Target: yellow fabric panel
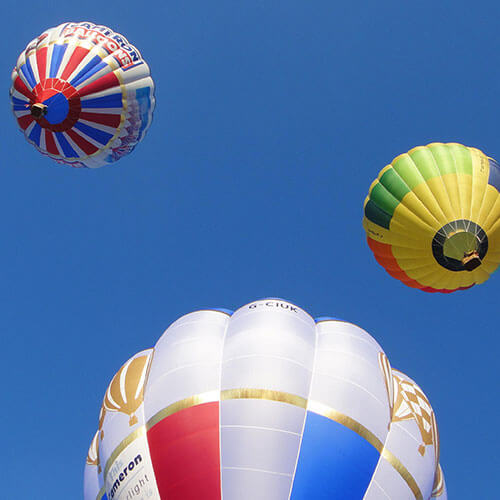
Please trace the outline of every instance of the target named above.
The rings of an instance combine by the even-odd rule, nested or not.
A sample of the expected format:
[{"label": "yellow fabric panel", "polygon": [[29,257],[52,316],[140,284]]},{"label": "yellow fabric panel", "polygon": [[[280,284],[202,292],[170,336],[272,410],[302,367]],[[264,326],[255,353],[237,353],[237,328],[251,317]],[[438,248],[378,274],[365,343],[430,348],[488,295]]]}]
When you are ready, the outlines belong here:
[{"label": "yellow fabric panel", "polygon": [[437,230],[441,227],[439,222],[429,213],[418,199],[414,193],[410,192],[403,198],[403,202],[398,205],[395,210],[390,225],[391,231],[399,232],[403,234],[408,235],[415,239],[419,239],[422,237],[429,237],[433,238]]},{"label": "yellow fabric panel", "polygon": [[422,225],[421,227],[410,227],[406,218],[405,220],[404,214],[395,219],[394,216],[391,222],[390,231],[414,242],[414,246],[421,247],[424,241],[431,241],[435,234],[435,229],[429,226]]},{"label": "yellow fabric panel", "polygon": [[[437,230],[449,221],[446,217],[445,214],[440,205],[440,199],[435,197],[434,193],[431,189],[429,183],[425,182],[414,188],[412,192],[420,202],[421,210],[424,210],[430,214],[432,218],[432,226]],[[409,192],[403,199],[403,203],[404,203],[411,198]]]},{"label": "yellow fabric panel", "polygon": [[499,197],[498,191],[492,186],[488,184],[484,193],[484,196],[479,215],[477,222],[482,228],[486,231],[485,223],[495,203]]},{"label": "yellow fabric panel", "polygon": [[435,270],[430,270],[428,266],[424,268],[420,268],[419,270],[413,270],[409,271],[408,275],[417,281],[424,286],[429,286],[438,289],[443,288],[441,285],[447,278],[444,268],[440,267],[439,269]]},{"label": "yellow fabric panel", "polygon": [[497,269],[500,263],[500,254],[495,254],[497,255],[490,255],[492,256],[487,255],[487,258],[484,259],[481,265],[481,268],[490,275]]},{"label": "yellow fabric panel", "polygon": [[441,176],[443,182],[446,195],[452,207],[453,211],[455,215],[455,219],[459,219],[464,218],[461,202],[460,191],[458,183],[458,177],[456,173],[452,174],[448,174]]},{"label": "yellow fabric panel", "polygon": [[[423,203],[419,199],[413,191],[406,194],[400,204],[396,208],[393,215],[393,219],[395,218],[399,221],[404,221],[409,224],[415,224],[415,226],[425,230],[429,228],[437,230],[440,226],[439,222],[427,209]],[[392,219],[391,221],[391,227],[392,225]]]},{"label": "yellow fabric panel", "polygon": [[469,148],[471,152],[473,169],[472,192],[470,218],[473,222],[480,224],[479,220],[480,216],[481,208],[483,204],[488,184],[489,174],[489,162],[486,156],[478,150],[473,148]]},{"label": "yellow fabric panel", "polygon": [[459,277],[455,275],[458,273],[448,272],[444,272],[446,273],[439,277],[439,281],[433,282],[433,288],[449,290],[454,290],[460,287],[459,281]]},{"label": "yellow fabric panel", "polygon": [[[449,213],[451,218],[446,221],[447,222],[461,218],[461,214],[459,200],[457,196],[458,188],[456,190],[453,183],[446,183],[444,177],[452,175],[456,175],[457,166],[455,156],[453,153],[453,148],[448,144],[434,142],[427,146],[429,153],[429,161],[433,162],[436,169],[441,173],[437,179],[429,179],[428,182],[433,181],[433,185],[440,182],[442,187],[439,191],[441,197],[437,198],[442,205],[447,207],[447,213]],[[445,172],[453,172],[452,174]],[[437,160],[439,158],[439,164]]]},{"label": "yellow fabric panel", "polygon": [[443,179],[439,176],[428,180],[427,184],[435,199],[438,200],[441,211],[443,213],[445,221],[441,226],[445,225],[446,223],[457,219],[455,211],[450,202]]},{"label": "yellow fabric panel", "polygon": [[471,218],[471,207],[473,183],[473,179],[471,175],[463,174],[457,174],[457,180],[460,193],[461,204],[462,210],[462,218],[470,220]]},{"label": "yellow fabric panel", "polygon": [[491,251],[495,252],[496,251],[500,251],[500,219],[498,219],[489,230],[487,234],[488,238],[489,248],[488,254]]},{"label": "yellow fabric panel", "polygon": [[406,247],[412,248],[415,246],[420,246],[421,242],[417,239],[410,238],[403,233],[390,231],[375,224],[365,217],[363,220],[363,226],[368,236],[378,242],[393,245],[400,245]]},{"label": "yellow fabric panel", "polygon": [[486,281],[490,276],[490,274],[486,271],[482,265],[481,266],[477,268],[473,271],[467,274],[473,275],[472,276],[473,282],[480,284]]},{"label": "yellow fabric panel", "polygon": [[408,271],[407,273],[411,278],[417,279],[417,276],[422,276],[430,272],[438,271],[442,269],[431,254],[426,256],[422,256],[418,261],[418,265],[413,264],[409,269],[405,269],[406,258],[400,261],[399,258],[399,247],[393,247],[392,251],[394,256],[398,262],[403,270]]},{"label": "yellow fabric panel", "polygon": [[398,262],[406,263],[407,261],[417,259],[420,261],[427,258],[429,253],[429,248],[413,248],[398,246],[392,248],[393,255],[397,256]]},{"label": "yellow fabric panel", "polygon": [[490,209],[488,214],[485,219],[483,224],[481,226],[488,236],[490,231],[496,224],[500,218],[500,196],[497,191],[496,201]]},{"label": "yellow fabric panel", "polygon": [[406,251],[401,251],[402,249],[398,247],[393,247],[392,251],[399,265],[406,273],[409,277],[417,281],[423,285],[438,289],[446,289],[453,290],[460,287],[469,286],[475,283],[472,274],[466,271],[456,272],[448,270],[439,265],[430,250],[425,258],[424,255],[419,261],[419,267],[414,266],[407,267]]}]

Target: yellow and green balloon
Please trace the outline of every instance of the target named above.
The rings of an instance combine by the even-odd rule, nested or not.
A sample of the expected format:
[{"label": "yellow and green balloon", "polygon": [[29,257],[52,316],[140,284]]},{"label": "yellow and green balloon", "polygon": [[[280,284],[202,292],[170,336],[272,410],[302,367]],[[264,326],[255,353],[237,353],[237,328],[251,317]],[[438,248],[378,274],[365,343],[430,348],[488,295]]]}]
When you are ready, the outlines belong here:
[{"label": "yellow and green balloon", "polygon": [[468,288],[486,281],[497,268],[500,262],[500,165],[478,149],[454,143],[433,143],[426,146],[419,146],[397,157],[379,173],[378,177],[372,184],[365,202],[363,225],[366,231],[368,244],[377,260],[389,274],[409,286],[429,292],[447,293]]}]

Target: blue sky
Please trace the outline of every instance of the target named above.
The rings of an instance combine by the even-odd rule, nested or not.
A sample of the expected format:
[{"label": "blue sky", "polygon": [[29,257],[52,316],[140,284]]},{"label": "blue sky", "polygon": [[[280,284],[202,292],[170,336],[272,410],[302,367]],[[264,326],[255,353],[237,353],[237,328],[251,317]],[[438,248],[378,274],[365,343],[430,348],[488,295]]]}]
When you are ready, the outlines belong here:
[{"label": "blue sky", "polygon": [[[94,1],[77,4],[55,0],[20,16],[19,6],[9,3],[3,7],[2,89],[0,213],[0,292],[3,357],[0,372],[4,385],[1,416],[4,446],[0,458],[2,498],[70,499],[82,496],[83,467],[105,387],[127,357],[152,345],[170,323],[184,313],[211,306],[233,309],[260,297],[279,296],[295,302],[314,316],[329,315],[344,318],[363,327],[382,344],[392,364],[416,380],[428,395],[438,416],[444,469],[450,498],[494,498],[500,440],[493,427],[498,415],[498,295],[500,276],[466,292],[447,295],[427,294],[405,287],[388,276],[376,263],[367,246],[361,223],[363,202],[373,177],[396,155],[422,143],[454,141],[477,147],[499,159],[498,92],[500,81],[498,21],[500,6],[492,1],[349,2],[315,1],[166,1],[106,3]],[[114,165],[93,171],[60,166],[36,152],[17,130],[8,99],[11,69],[26,43],[46,29],[69,20],[102,23],[127,36],[149,62],[156,84],[157,107],[150,132],[134,153]]]}]

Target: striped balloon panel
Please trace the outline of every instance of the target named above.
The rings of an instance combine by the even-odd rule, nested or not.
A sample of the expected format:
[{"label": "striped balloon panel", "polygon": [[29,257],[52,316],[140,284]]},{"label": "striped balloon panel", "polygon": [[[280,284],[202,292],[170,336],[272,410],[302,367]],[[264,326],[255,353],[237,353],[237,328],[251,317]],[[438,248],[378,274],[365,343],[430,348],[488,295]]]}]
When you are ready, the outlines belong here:
[{"label": "striped balloon panel", "polygon": [[[109,499],[146,498],[185,500],[204,498],[208,500],[233,499],[293,500],[342,498],[346,500],[373,498],[381,491],[390,492],[388,499],[429,499],[433,488],[437,463],[436,440],[426,444],[422,456],[420,431],[408,409],[400,402],[394,408],[391,369],[379,345],[358,326],[338,320],[323,320],[316,323],[306,312],[291,303],[276,298],[251,303],[232,314],[220,311],[200,311],[186,315],[172,324],[156,344],[144,388],[144,402],[136,412],[138,421],[131,425],[129,415],[119,411],[105,412],[102,428],[104,436],[99,442],[100,474],[95,463],[86,463],[85,500],[103,498],[105,493]],[[123,375],[123,394],[130,393],[127,376]]]},{"label": "striped balloon panel", "polygon": [[[424,147],[417,147],[394,159],[392,163],[383,169],[372,185],[365,203],[363,224],[367,234],[368,244],[376,259],[389,274],[409,286],[431,292],[447,293],[467,288],[486,281],[500,264],[500,169],[497,163],[478,150],[457,144],[445,144],[435,143]],[[432,252],[433,240],[445,225],[462,220],[469,221],[479,226],[487,236],[489,244],[487,253],[483,259],[481,265],[471,272],[465,271],[453,272],[439,264]]]},{"label": "striped balloon panel", "polygon": [[[41,152],[60,162],[74,166],[97,167],[115,161],[132,151],[144,135],[151,122],[154,105],[154,85],[147,65],[142,59],[138,51],[121,36],[106,28],[87,23],[67,23],[47,31],[31,42],[19,58],[12,74],[11,98],[14,115],[27,140]],[[34,102],[48,106],[46,115],[35,119],[31,112],[31,106]]]}]

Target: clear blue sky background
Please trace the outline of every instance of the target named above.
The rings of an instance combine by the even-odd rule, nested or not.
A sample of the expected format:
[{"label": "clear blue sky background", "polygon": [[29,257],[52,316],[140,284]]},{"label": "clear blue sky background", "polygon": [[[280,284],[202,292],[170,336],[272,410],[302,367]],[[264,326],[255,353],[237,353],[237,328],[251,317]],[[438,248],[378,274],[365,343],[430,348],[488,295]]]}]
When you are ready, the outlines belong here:
[{"label": "clear blue sky background", "polygon": [[[455,141],[479,148],[500,159],[499,113],[500,51],[498,26],[500,3],[491,1],[347,2],[187,0],[112,3],[92,0],[80,4],[55,0],[27,10],[13,1],[2,6],[2,89],[0,213],[0,327],[2,338],[2,438],[0,498],[10,499],[74,499],[82,497],[83,468],[105,387],[120,365],[137,351],[151,346],[173,320],[194,309],[219,306],[234,309],[259,297],[280,296],[299,304],[314,316],[333,315],[355,322],[372,334],[385,349],[392,364],[417,380],[428,395],[436,411],[442,439],[442,460],[451,499],[493,499],[498,497],[498,355],[500,351],[498,320],[499,275],[469,291],[447,295],[427,294],[405,287],[388,276],[376,263],[367,246],[361,223],[363,201],[373,177],[394,157],[412,147],[434,141]],[[69,20],[102,23],[127,36],[149,62],[157,85],[157,107],[150,132],[132,155],[112,166],[93,171],[60,166],[36,152],[18,132],[7,95],[12,67],[27,43],[45,29]]]}]

